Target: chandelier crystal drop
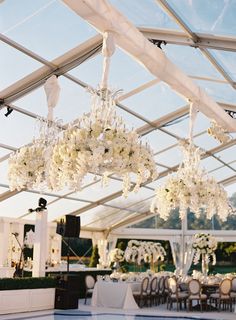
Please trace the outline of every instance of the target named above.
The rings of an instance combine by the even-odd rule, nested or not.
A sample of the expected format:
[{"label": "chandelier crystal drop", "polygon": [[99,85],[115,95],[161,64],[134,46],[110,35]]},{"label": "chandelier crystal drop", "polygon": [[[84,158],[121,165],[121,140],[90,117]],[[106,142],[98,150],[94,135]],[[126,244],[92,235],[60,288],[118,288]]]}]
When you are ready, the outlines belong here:
[{"label": "chandelier crystal drop", "polygon": [[[176,173],[169,176],[164,184],[156,189],[156,195],[152,202],[150,210],[159,214],[162,219],[167,220],[172,210],[178,208],[180,218],[183,220],[186,216],[188,209],[195,214],[197,218],[200,216],[201,212],[205,211],[207,219],[211,219],[214,214],[217,214],[222,221],[225,221],[232,210],[228,202],[227,194],[223,187],[212,177],[208,176],[207,172],[200,166],[201,155],[202,151],[194,145],[190,134],[190,139],[180,142],[180,147],[183,155],[183,159]],[[192,122],[190,128],[190,132],[192,132]]]},{"label": "chandelier crystal drop", "polygon": [[131,188],[130,174],[136,175],[134,191],[138,191],[140,185],[150,179],[155,179],[157,176],[156,166],[152,152],[148,145],[143,145],[140,140],[138,135],[135,130],[128,130],[125,125],[122,118],[117,115],[115,109],[115,99],[117,92],[112,92],[107,89],[99,89],[101,90],[91,92],[92,96],[91,113],[82,117],[78,122],[64,131],[62,137],[55,146],[52,155],[52,160],[49,173],[50,177],[50,183],[54,190],[61,189],[66,186],[70,189],[76,190],[80,190],[83,179],[87,173],[102,175],[105,181],[109,175],[115,174],[122,178],[123,182],[123,193],[126,197]]}]

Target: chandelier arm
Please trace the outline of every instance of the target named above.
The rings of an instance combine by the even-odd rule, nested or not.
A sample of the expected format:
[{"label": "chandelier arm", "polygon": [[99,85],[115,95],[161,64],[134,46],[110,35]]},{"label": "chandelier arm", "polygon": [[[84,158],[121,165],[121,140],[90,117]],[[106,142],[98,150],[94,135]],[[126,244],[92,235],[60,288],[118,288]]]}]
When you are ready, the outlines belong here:
[{"label": "chandelier arm", "polygon": [[101,89],[106,89],[108,86],[108,78],[110,66],[110,59],[113,54],[114,54],[115,50],[114,36],[113,36],[112,32],[108,31],[103,34],[103,41],[102,54],[104,58],[103,59],[103,68],[101,84],[100,85]]}]

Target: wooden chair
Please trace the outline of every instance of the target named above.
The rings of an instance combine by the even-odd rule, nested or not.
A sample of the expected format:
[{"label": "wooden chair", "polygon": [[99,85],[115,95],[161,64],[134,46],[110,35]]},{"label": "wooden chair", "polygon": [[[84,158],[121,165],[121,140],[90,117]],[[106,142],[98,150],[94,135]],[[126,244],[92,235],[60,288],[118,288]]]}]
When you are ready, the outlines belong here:
[{"label": "wooden chair", "polygon": [[156,305],[156,299],[157,301],[156,296],[157,287],[158,283],[156,275],[155,277],[153,277],[150,284],[150,288],[148,297],[150,304],[150,306],[155,305]]},{"label": "wooden chair", "polygon": [[202,305],[203,307],[203,302],[204,300],[206,306],[207,304],[207,295],[201,293],[201,286],[200,282],[196,279],[191,279],[188,284],[188,295],[189,295],[187,300],[188,302],[188,310],[189,312],[192,308],[192,303],[195,299],[200,305],[200,309],[202,313],[203,310]]},{"label": "wooden chair", "polygon": [[215,304],[216,309],[218,306],[219,310],[218,308],[219,312],[221,309],[222,304],[223,306],[223,310],[226,310],[226,306],[228,306],[230,307],[230,311],[232,311],[232,298],[230,294],[231,293],[231,289],[232,283],[230,279],[226,279],[222,280],[219,287],[219,291],[218,293],[214,293],[210,295],[210,305],[213,301]]},{"label": "wooden chair", "polygon": [[232,304],[233,302],[235,305],[236,301],[236,277],[234,277],[231,282],[231,290],[230,295],[232,300]]},{"label": "wooden chair", "polygon": [[171,276],[165,276],[164,281],[164,302],[168,301],[167,300],[167,298],[169,294],[169,286],[168,281],[170,277]]},{"label": "wooden chair", "polygon": [[188,295],[186,292],[182,292],[178,290],[178,285],[176,279],[171,277],[172,278],[168,278],[168,288],[167,305],[167,309],[169,308],[171,311],[173,304],[173,302],[176,302],[177,307],[177,311],[179,311],[179,309],[182,309],[182,303],[183,301],[186,309],[186,301],[188,297]]},{"label": "wooden chair", "polygon": [[95,281],[94,277],[90,275],[86,275],[85,280],[85,287],[86,291],[85,292],[85,299],[84,303],[85,305],[87,301],[87,297],[89,296],[92,296],[94,288],[95,282]]},{"label": "wooden chair", "polygon": [[158,284],[157,299],[157,304],[164,303],[164,292],[165,288],[164,283],[165,277],[163,276],[162,275],[159,279]]},{"label": "wooden chair", "polygon": [[140,291],[133,291],[133,295],[139,306],[141,308],[146,305],[147,305],[148,293],[149,279],[150,278],[146,277],[142,280]]}]

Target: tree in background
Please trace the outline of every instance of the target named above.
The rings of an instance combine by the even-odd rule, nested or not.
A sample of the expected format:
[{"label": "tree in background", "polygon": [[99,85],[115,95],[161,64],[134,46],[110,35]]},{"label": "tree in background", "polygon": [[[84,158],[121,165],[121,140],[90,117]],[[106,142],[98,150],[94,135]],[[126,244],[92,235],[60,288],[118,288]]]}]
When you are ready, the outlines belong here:
[{"label": "tree in background", "polygon": [[100,257],[98,251],[98,247],[96,244],[93,248],[91,257],[89,267],[96,267],[97,265],[98,263],[99,265],[99,259]]}]

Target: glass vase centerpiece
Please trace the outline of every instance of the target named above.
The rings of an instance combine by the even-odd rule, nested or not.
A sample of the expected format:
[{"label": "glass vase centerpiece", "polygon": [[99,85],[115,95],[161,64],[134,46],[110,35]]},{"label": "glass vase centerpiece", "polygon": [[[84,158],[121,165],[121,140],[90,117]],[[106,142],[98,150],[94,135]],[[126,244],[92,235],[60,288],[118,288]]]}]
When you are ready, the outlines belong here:
[{"label": "glass vase centerpiece", "polygon": [[124,261],[124,251],[118,248],[114,248],[116,249],[111,250],[109,254],[109,262],[112,263],[113,263],[113,268],[117,273],[120,269],[120,263]]},{"label": "glass vase centerpiece", "polygon": [[205,278],[208,274],[209,268],[209,264],[212,260],[212,264],[215,265],[216,263],[216,258],[215,251],[217,248],[217,241],[215,237],[209,234],[199,233],[194,235],[193,246],[193,247],[195,251],[193,260],[194,264],[198,264],[201,259],[202,265],[202,273]]}]

